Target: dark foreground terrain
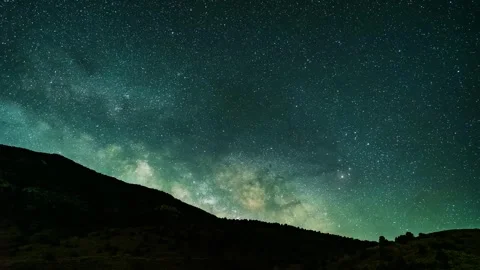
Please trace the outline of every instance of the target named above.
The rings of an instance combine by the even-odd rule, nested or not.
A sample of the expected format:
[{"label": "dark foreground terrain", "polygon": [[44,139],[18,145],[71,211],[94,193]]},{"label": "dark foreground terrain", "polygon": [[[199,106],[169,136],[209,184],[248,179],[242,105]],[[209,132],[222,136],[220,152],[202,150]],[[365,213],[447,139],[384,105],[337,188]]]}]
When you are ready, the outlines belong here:
[{"label": "dark foreground terrain", "polygon": [[391,242],[382,239],[379,243],[352,239],[339,236],[304,230],[289,226],[252,221],[242,221],[221,219],[182,202],[163,192],[136,185],[129,184],[95,172],[59,155],[39,153],[23,149],[0,145],[0,269],[334,269],[480,269],[480,230],[454,230],[421,235],[416,237],[408,233]]}]

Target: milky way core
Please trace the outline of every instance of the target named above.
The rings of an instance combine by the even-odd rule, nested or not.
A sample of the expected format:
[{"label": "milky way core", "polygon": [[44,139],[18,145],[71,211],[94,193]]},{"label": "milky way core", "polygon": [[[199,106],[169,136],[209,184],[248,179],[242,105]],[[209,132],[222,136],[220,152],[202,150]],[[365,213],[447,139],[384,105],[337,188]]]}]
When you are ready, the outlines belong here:
[{"label": "milky way core", "polygon": [[474,10],[480,10],[479,1],[435,1],[432,5],[419,1],[257,1],[55,1],[11,1],[0,2],[0,143],[23,147],[38,151],[61,154],[83,165],[125,181],[165,191],[184,201],[221,217],[277,222],[362,239],[378,239],[379,234],[391,238],[409,231],[415,233],[457,228],[480,227],[480,43]]}]

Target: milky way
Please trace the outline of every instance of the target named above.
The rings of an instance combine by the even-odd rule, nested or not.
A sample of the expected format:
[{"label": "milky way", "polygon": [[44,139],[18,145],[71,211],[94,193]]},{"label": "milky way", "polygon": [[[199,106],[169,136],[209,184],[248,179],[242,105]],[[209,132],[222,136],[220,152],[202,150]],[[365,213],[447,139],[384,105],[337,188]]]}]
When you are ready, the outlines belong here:
[{"label": "milky way", "polygon": [[398,1],[343,3],[336,1],[162,1],[11,1],[0,2],[0,143],[60,154],[98,171],[126,181],[165,191],[182,200],[221,217],[263,220],[364,239],[378,239],[379,234],[391,238],[408,230],[416,233],[455,228],[480,227],[480,75],[479,38],[474,10],[480,10],[477,1],[436,1],[434,5],[419,1]]}]

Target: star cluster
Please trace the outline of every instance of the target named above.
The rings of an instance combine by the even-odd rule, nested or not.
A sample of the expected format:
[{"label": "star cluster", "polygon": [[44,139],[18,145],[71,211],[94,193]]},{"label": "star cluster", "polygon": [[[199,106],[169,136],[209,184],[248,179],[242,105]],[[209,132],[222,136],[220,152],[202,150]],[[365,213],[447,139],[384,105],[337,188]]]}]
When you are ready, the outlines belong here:
[{"label": "star cluster", "polygon": [[333,1],[93,1],[9,1],[0,2],[0,143],[62,154],[86,166],[125,181],[163,190],[186,202],[222,217],[263,220],[364,239],[377,239],[380,234],[391,238],[408,230],[416,233],[455,228],[480,227],[480,75],[479,38],[474,11],[480,9],[477,1],[357,1],[353,3]]}]

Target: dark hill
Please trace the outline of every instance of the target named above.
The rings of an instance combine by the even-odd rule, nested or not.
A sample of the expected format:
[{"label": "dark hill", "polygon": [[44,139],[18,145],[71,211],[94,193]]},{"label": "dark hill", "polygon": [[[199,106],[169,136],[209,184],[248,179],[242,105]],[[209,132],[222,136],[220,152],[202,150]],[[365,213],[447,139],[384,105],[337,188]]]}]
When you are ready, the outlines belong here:
[{"label": "dark hill", "polygon": [[340,260],[330,265],[330,269],[356,269],[365,270],[370,269],[374,270],[393,269],[401,270],[406,269],[414,270],[433,269],[469,269],[473,270],[480,269],[480,229],[464,229],[462,230],[454,230],[444,231],[427,234],[421,234],[417,237],[405,235],[397,237],[394,242],[386,241],[382,241],[379,245],[368,248],[352,256],[346,256]]},{"label": "dark hill", "polygon": [[[389,267],[396,267],[398,258],[406,258],[406,264],[410,263],[409,258],[417,256],[415,252],[404,253],[412,242],[411,238],[395,243],[381,244],[315,232],[284,225],[252,221],[243,221],[220,219],[204,211],[182,202],[163,192],[137,185],[129,184],[93,171],[59,155],[39,153],[24,149],[0,145],[0,269],[339,269]],[[448,266],[456,255],[470,258],[469,265],[474,265],[479,235],[478,231],[464,231],[470,235],[464,242],[454,241],[455,251],[443,251],[437,254],[434,248],[446,249],[443,243],[431,248],[436,239],[451,237],[449,232],[427,235],[421,239],[432,259],[423,265],[428,268],[440,260],[442,267]],[[384,262],[385,250],[389,250],[391,265]]]},{"label": "dark hill", "polygon": [[176,217],[186,217],[199,223],[214,220],[214,216],[178,200],[167,193],[137,185],[125,183],[114,178],[100,174],[59,155],[39,153],[24,149],[0,146],[0,185],[3,195],[0,200],[1,209],[9,217],[21,221],[26,217],[25,224],[32,226],[32,217],[35,216],[35,222],[39,225],[47,223],[51,226],[72,226],[82,230],[87,230],[102,226],[135,226],[161,223]]}]

